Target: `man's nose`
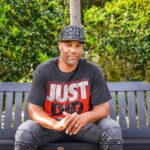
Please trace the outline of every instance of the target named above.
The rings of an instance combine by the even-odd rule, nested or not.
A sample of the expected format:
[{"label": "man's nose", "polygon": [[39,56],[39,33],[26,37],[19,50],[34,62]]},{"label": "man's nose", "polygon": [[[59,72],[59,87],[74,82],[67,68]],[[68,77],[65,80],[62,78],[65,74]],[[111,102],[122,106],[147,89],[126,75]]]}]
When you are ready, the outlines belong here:
[{"label": "man's nose", "polygon": [[78,50],[74,47],[72,47],[71,50],[72,53],[76,53],[77,51]]}]

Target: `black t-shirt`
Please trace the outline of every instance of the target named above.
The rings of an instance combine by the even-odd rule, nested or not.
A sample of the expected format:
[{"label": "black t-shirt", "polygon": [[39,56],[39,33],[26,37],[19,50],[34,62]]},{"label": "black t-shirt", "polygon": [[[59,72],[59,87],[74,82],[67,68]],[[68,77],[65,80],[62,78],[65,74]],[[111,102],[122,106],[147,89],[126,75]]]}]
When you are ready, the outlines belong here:
[{"label": "black t-shirt", "polygon": [[65,111],[72,113],[76,112],[79,114],[86,112],[90,110],[95,106],[105,102],[111,99],[111,97],[107,86],[101,71],[99,67],[97,65],[90,62],[82,58],[79,62],[77,67],[73,72],[67,73],[61,72],[58,67],[58,57],[45,63],[39,65],[35,70],[31,88],[28,99],[30,103],[32,103],[43,107],[45,112],[47,112],[51,117],[56,118],[63,118],[63,116],[62,112]]}]

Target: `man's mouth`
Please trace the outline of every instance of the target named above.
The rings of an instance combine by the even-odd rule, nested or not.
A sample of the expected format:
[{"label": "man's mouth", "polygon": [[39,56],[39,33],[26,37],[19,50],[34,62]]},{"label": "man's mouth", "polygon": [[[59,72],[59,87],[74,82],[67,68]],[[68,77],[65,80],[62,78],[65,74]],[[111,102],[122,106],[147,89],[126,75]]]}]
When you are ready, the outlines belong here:
[{"label": "man's mouth", "polygon": [[69,56],[70,59],[77,59],[79,57],[75,56]]}]

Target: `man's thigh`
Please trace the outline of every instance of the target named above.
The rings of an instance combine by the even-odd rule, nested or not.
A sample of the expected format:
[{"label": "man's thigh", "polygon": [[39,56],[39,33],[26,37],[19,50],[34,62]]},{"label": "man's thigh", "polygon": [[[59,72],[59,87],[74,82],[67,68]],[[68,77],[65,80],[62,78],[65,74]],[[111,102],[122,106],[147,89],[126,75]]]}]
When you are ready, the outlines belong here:
[{"label": "man's thigh", "polygon": [[38,124],[34,121],[30,120],[27,120],[27,121],[20,125],[16,133],[15,137],[15,141],[18,142],[29,144],[36,144],[38,146],[46,144],[50,142],[65,142],[67,140],[67,136],[66,138],[65,133],[52,130],[51,130],[44,128]]},{"label": "man's thigh", "polygon": [[118,140],[122,139],[121,130],[121,129],[118,123],[115,121],[109,118],[106,118],[96,123],[90,123],[86,125],[86,126],[81,129],[77,135],[73,136],[73,139],[81,142],[91,142],[99,144],[105,140],[105,141],[110,140],[114,140],[114,139]]}]

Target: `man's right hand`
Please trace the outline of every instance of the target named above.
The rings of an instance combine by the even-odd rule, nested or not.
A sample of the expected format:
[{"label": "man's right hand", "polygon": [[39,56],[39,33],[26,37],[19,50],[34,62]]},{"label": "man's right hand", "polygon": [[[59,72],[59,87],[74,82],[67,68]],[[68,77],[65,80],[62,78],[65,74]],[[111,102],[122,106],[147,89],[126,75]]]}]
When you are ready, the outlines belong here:
[{"label": "man's right hand", "polygon": [[73,125],[73,127],[78,120],[77,119],[77,113],[69,114],[66,112],[63,113],[66,114],[67,114],[64,118],[59,121],[56,122],[54,126],[54,130],[61,131],[62,131],[66,130],[66,134],[67,133],[69,125],[72,123],[75,123]]},{"label": "man's right hand", "polygon": [[64,131],[66,129],[65,124],[66,122],[69,118],[69,116],[66,116],[66,117],[56,122],[54,126],[54,130],[60,131]]}]

